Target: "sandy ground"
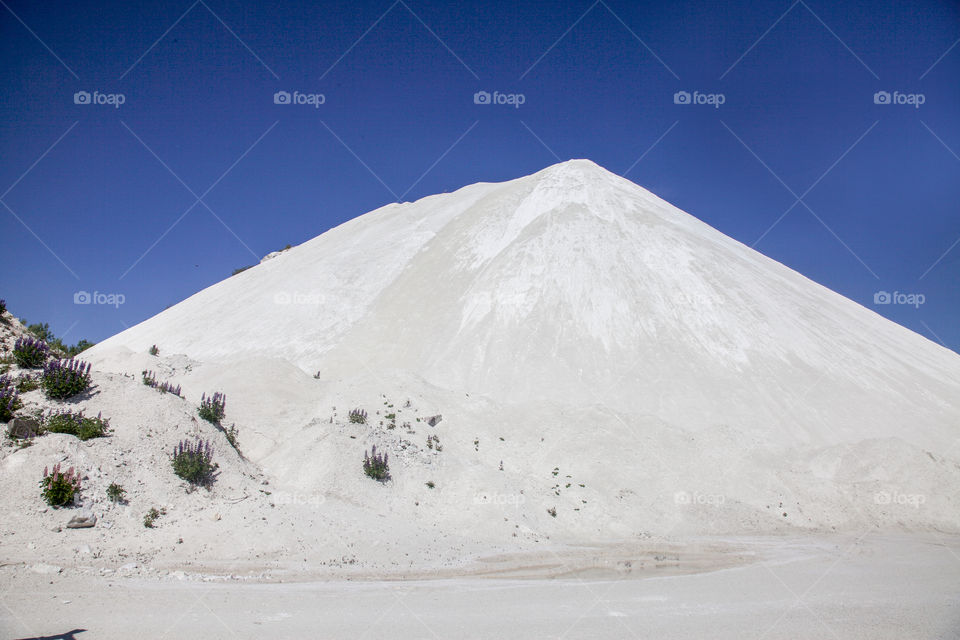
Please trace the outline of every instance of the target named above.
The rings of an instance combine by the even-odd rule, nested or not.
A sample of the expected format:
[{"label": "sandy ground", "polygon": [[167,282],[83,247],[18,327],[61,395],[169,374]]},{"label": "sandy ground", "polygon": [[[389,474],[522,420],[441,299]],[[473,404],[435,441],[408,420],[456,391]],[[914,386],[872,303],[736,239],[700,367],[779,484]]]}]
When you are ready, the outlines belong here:
[{"label": "sandy ground", "polygon": [[[626,572],[619,563],[596,562],[597,578],[582,569],[566,578],[542,579],[543,557],[510,559],[517,576],[527,567],[528,578],[470,577],[424,580],[285,582],[244,581],[209,575],[171,573],[162,577],[100,577],[67,570],[40,573],[44,569],[7,565],[0,572],[5,588],[0,611],[3,638],[71,637],[83,640],[107,638],[330,638],[361,637],[428,638],[755,638],[764,640],[814,638],[915,639],[960,637],[960,538],[928,535],[895,536],[872,533],[856,537],[768,537],[719,541],[750,561],[719,570],[670,575],[672,563]],[[571,565],[584,551],[569,549],[552,559],[559,565]],[[703,555],[700,568],[709,569],[719,560]]]}]

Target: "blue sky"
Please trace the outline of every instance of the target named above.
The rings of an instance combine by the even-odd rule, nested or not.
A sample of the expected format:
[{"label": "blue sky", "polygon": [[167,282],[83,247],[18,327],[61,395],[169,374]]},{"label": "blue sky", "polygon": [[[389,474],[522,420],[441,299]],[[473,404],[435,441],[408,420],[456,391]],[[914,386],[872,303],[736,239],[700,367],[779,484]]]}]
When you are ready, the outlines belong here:
[{"label": "blue sky", "polygon": [[[45,3],[1,0],[0,10],[0,236],[1,295],[16,315],[45,322],[68,342],[103,339],[159,312],[287,243],[299,244],[346,220],[398,199],[410,200],[480,181],[500,181],[526,175],[561,160],[584,157],[629,178],[715,227],[813,279],[954,350],[960,350],[960,12],[956,2],[706,2],[630,3],[613,0],[550,3],[448,2],[413,0],[347,3],[184,1],[148,3]],[[77,291],[124,296],[95,300],[106,304],[73,304]],[[878,292],[922,295],[874,304]],[[275,104],[278,91],[306,104]]]}]

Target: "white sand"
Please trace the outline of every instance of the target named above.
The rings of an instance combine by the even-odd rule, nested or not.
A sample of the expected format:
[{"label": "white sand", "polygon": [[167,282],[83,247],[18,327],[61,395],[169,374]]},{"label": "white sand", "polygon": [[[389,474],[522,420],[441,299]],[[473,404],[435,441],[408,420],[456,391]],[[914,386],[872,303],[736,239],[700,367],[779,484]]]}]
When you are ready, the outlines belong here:
[{"label": "white sand", "polygon": [[[417,607],[434,607],[445,638],[459,625],[482,636],[513,629],[505,619],[481,622],[471,605],[470,575],[561,577],[569,582],[531,582],[532,614],[519,629],[549,637],[578,620],[576,575],[600,581],[639,629],[726,633],[728,638],[778,616],[788,596],[770,586],[768,565],[742,565],[760,551],[802,583],[830,561],[830,537],[886,536],[870,562],[852,556],[836,586],[808,605],[852,636],[860,624],[883,637],[934,637],[957,619],[943,599],[960,573],[954,554],[925,541],[945,539],[954,551],[960,523],[960,357],[733,241],[645,191],[586,161],[571,161],[505,184],[484,184],[372,212],[212,287],[83,353],[95,365],[92,392],[61,404],[27,392],[24,411],[70,407],[111,418],[112,437],[82,443],[69,435],[45,435],[23,450],[9,440],[0,445],[0,554],[13,613],[26,622],[60,634],[74,617],[56,618],[58,609],[28,609],[23,598],[39,585],[38,565],[63,567],[57,583],[103,592],[101,575],[125,574],[121,596],[84,606],[106,637],[122,637],[126,617],[111,626],[111,608],[129,599],[132,626],[157,602],[166,617],[195,592],[163,572],[243,577],[244,581],[336,580],[293,588],[268,585],[219,591],[238,625],[266,624],[247,599],[277,602],[272,617],[301,589],[323,600],[349,579],[447,578],[453,582],[419,587]],[[45,508],[36,488],[44,467],[60,462],[85,474],[82,500],[100,519],[93,530],[60,530],[75,510]],[[220,475],[210,489],[191,490],[171,472],[169,453],[180,439],[197,437],[213,442]],[[195,412],[201,393],[227,392],[226,425],[237,424],[241,454]],[[766,637],[830,637],[801,607]],[[390,454],[392,481],[378,484],[362,475],[362,455],[374,445]],[[328,636],[365,629],[363,600],[348,601]],[[629,563],[669,564],[654,557],[681,559],[659,569],[656,580],[609,581]],[[183,386],[185,398],[159,394],[139,381],[144,368]],[[492,606],[510,608],[516,584],[483,581]],[[293,602],[290,636],[319,623],[306,603]],[[616,614],[587,613],[599,635],[622,636]],[[923,585],[904,587],[904,554],[916,554]],[[113,505],[104,495],[111,481],[127,488],[129,504]],[[668,600],[630,600],[633,588],[651,599],[663,585],[681,585]],[[391,587],[366,586],[371,602],[391,602]],[[351,424],[346,414],[355,407],[369,412],[368,425]],[[153,530],[143,527],[149,508],[166,509]],[[22,327],[0,326],[5,350]],[[703,601],[705,615],[676,604]],[[431,635],[411,624],[400,637]],[[871,600],[836,601],[846,591]],[[798,541],[778,548],[783,535]]]},{"label": "white sand", "polygon": [[239,577],[231,579],[174,574],[144,578],[123,577],[123,572],[100,578],[65,570],[61,575],[0,567],[0,576],[9,586],[0,618],[5,637],[47,636],[85,628],[76,638],[334,638],[357,637],[422,638],[691,638],[791,640],[807,638],[947,640],[960,637],[960,542],[958,538],[870,536],[739,539],[724,542],[757,553],[748,565],[712,572],[670,576],[655,568],[625,573],[614,564],[600,577],[583,576],[549,580],[469,578],[414,581],[251,583]]}]

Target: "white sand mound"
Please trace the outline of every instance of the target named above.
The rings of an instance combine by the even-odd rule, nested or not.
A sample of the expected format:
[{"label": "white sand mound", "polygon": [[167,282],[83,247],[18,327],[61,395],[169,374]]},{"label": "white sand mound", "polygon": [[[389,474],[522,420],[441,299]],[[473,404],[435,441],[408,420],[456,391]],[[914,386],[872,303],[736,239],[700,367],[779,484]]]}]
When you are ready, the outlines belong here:
[{"label": "white sand mound", "polygon": [[[168,492],[172,474],[157,454],[188,429],[202,392],[227,392],[227,424],[236,423],[247,462],[228,454],[219,461],[232,480],[229,488],[190,494],[188,504],[223,501],[241,490],[248,496],[227,524],[193,514],[209,558],[251,559],[251,554],[327,566],[355,561],[384,569],[465,561],[473,554],[547,543],[645,539],[650,536],[807,530],[854,531],[875,527],[960,531],[960,357],[732,240],[646,191],[586,160],[574,160],[504,184],[483,184],[373,211],[207,289],[82,354],[94,364],[101,392],[85,402],[93,410],[114,411],[115,441],[86,445],[90,452],[121,446],[138,452],[145,499],[179,504]],[[384,486],[363,476],[360,461],[372,445],[390,453],[392,480]],[[135,387],[144,368],[184,386],[185,402]],[[4,473],[45,461],[37,447],[5,453]],[[348,410],[366,409],[368,424],[349,423]],[[164,434],[153,447],[143,430]],[[160,357],[146,353],[156,343]]]}]

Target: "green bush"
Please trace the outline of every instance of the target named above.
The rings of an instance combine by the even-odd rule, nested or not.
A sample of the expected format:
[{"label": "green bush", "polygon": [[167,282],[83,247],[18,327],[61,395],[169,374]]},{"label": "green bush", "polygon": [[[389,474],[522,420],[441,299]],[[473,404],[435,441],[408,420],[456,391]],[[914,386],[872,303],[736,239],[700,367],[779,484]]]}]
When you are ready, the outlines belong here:
[{"label": "green bush", "polygon": [[165,507],[158,510],[152,507],[144,517],[143,523],[145,528],[154,528],[155,523],[158,518],[162,515],[166,514]]},{"label": "green bush", "polygon": [[369,477],[378,481],[383,482],[390,479],[388,460],[388,454],[378,454],[374,445],[369,456],[365,453],[363,465],[364,474]]},{"label": "green bush", "polygon": [[201,404],[198,408],[198,415],[203,419],[215,425],[219,425],[219,422],[225,417],[225,394],[217,392],[209,398],[203,393]]},{"label": "green bush", "polygon": [[65,399],[86,391],[90,384],[90,364],[82,361],[70,359],[71,360],[52,360],[46,364],[42,377],[42,383],[47,397],[51,399]]},{"label": "green bush", "polygon": [[125,501],[126,490],[120,485],[116,483],[111,483],[106,490],[106,494],[109,500],[114,503],[121,503]]},{"label": "green bush", "polygon": [[40,483],[43,497],[47,504],[54,507],[64,506],[72,503],[81,489],[81,480],[78,473],[75,473],[71,466],[65,474],[60,471],[60,464],[56,463],[50,474],[47,468],[44,469],[44,476]]},{"label": "green bush", "polygon": [[28,374],[24,374],[17,379],[16,388],[18,392],[25,393],[40,388],[40,383],[38,379]]},{"label": "green bush", "polygon": [[8,422],[13,416],[16,411],[21,408],[22,403],[19,397],[18,392],[10,378],[5,375],[0,375],[0,422]]},{"label": "green bush", "polygon": [[41,339],[35,339],[31,337],[21,337],[15,343],[13,353],[17,365],[22,368],[35,369],[43,367],[50,356],[50,350],[48,345]]},{"label": "green bush", "polygon": [[208,486],[213,482],[214,473],[218,466],[212,462],[213,449],[208,441],[196,440],[193,444],[183,439],[174,450],[172,458],[172,465],[176,475],[193,485],[200,486]]},{"label": "green bush", "polygon": [[108,436],[109,431],[109,419],[103,419],[100,413],[94,418],[85,417],[82,412],[75,413],[68,411],[48,415],[43,422],[43,427],[46,432],[67,434],[75,436],[84,441],[95,438]]}]

